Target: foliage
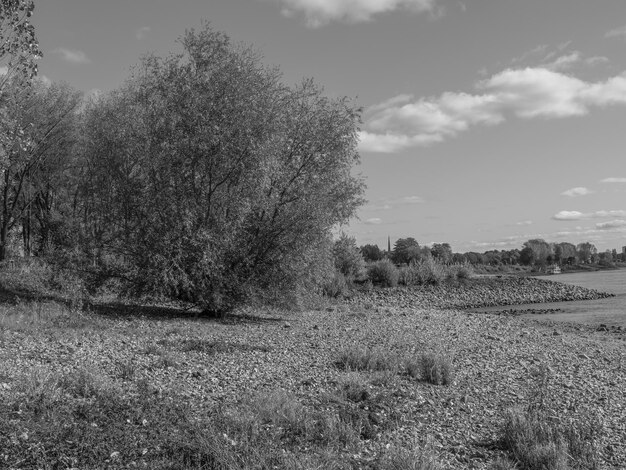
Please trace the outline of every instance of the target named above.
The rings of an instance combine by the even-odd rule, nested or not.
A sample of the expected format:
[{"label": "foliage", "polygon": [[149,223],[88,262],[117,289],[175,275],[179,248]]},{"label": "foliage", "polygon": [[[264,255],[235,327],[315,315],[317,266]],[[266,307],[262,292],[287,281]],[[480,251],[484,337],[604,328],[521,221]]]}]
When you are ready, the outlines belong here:
[{"label": "foliage", "polygon": [[432,256],[440,262],[444,264],[451,263],[453,255],[451,247],[448,243],[435,243],[431,248],[431,252]]},{"label": "foliage", "polygon": [[388,259],[384,259],[368,265],[368,276],[373,284],[385,287],[396,287],[399,279],[399,272],[397,267]]},{"label": "foliage", "polygon": [[[553,249],[551,245],[542,239],[532,239],[524,243],[524,249],[530,249],[532,252],[532,262],[537,265],[543,266],[547,263],[552,262]],[[525,260],[527,258],[527,254],[522,250],[523,255]],[[522,257],[522,253],[520,256]]]},{"label": "foliage", "polygon": [[584,242],[577,245],[576,249],[578,257],[579,257],[580,261],[587,263],[595,261],[594,257],[596,256],[598,252],[596,247],[592,243],[588,242]]},{"label": "foliage", "polygon": [[336,270],[332,277],[324,283],[322,288],[324,295],[333,298],[339,298],[343,296],[348,290],[348,283],[344,274]]},{"label": "foliage", "polygon": [[571,468],[594,470],[599,468],[597,442],[602,426],[597,416],[583,412],[576,416],[559,416],[551,406],[550,399],[552,395],[549,390],[550,374],[546,366],[533,371],[531,384],[529,388],[528,403],[525,410],[508,410],[501,432],[501,439],[504,446],[519,465],[522,470],[540,468],[548,470],[557,470]]},{"label": "foliage", "polygon": [[360,279],[365,274],[365,262],[361,253],[357,247],[355,238],[342,233],[338,240],[335,241],[333,248],[333,255],[335,268],[349,280]]},{"label": "foliage", "polygon": [[398,358],[381,350],[376,350],[353,346],[340,351],[336,363],[339,368],[349,371],[397,371],[399,365]]},{"label": "foliage", "polygon": [[454,379],[454,369],[450,360],[445,354],[425,353],[420,356],[418,363],[419,362],[421,370],[421,378],[430,383],[436,385],[451,385]]},{"label": "foliage", "polygon": [[368,262],[378,261],[383,259],[384,255],[382,251],[377,245],[367,244],[360,247],[361,254],[367,263]]},{"label": "foliage", "polygon": [[420,247],[417,241],[413,237],[396,240],[391,256],[393,262],[398,265],[403,264],[408,264],[412,261],[418,260],[420,257]]},{"label": "foliage", "polygon": [[42,56],[35,34],[31,19],[35,6],[33,0],[1,0],[0,5],[0,63],[5,63],[7,71],[0,80],[0,93],[4,92],[4,85],[11,80],[17,80],[21,86],[26,85],[33,79],[37,72],[36,59]]},{"label": "foliage", "polygon": [[277,70],[263,66],[256,51],[231,44],[230,38],[207,27],[199,31],[189,30],[181,41],[185,53],[164,58],[146,57],[123,88],[93,103],[86,111],[83,148],[85,163],[80,194],[83,250],[101,271],[116,273],[140,292],[160,292],[198,304],[208,315],[220,315],[261,292],[294,292],[313,288],[329,275],[328,239],[333,227],[348,220],[361,202],[363,183],[350,173],[359,158],[356,148],[360,111],[345,99],[328,99],[310,79],[293,88],[281,84]]},{"label": "foliage", "polygon": [[65,84],[45,84],[36,81],[32,87],[22,88],[11,82],[11,96],[5,100],[5,110],[16,127],[25,131],[19,136],[15,131],[12,138],[7,140],[3,177],[0,183],[0,261],[6,258],[10,231],[20,226],[23,237],[24,254],[43,253],[57,237],[53,222],[60,209],[60,204],[67,200],[65,191],[69,191],[69,183],[66,173],[71,163],[76,127],[77,109],[81,98],[80,93]]}]

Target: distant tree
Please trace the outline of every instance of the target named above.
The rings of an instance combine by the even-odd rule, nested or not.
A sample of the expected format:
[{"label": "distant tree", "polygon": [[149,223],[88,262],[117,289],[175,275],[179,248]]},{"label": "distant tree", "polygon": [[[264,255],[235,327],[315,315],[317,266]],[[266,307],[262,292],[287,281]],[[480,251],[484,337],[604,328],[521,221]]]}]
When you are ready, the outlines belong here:
[{"label": "distant tree", "polygon": [[355,279],[361,277],[365,272],[365,262],[361,253],[357,247],[355,238],[342,233],[337,241],[335,241],[333,248],[333,253],[335,268],[344,275],[347,279]]},{"label": "distant tree", "polygon": [[518,249],[513,249],[511,250],[503,250],[501,253],[501,259],[504,264],[509,265],[519,264],[520,250]]},{"label": "distant tree", "polygon": [[454,253],[452,259],[453,263],[460,264],[466,263],[467,261],[466,257],[461,253]]},{"label": "distant tree", "polygon": [[409,237],[410,238],[400,239],[395,242],[391,256],[392,260],[395,264],[408,264],[412,261],[420,259],[420,247],[417,241],[413,238]]},{"label": "distant tree", "polygon": [[577,255],[581,262],[588,263],[592,262],[594,258],[597,254],[597,249],[592,243],[588,242],[583,242],[576,246]]},{"label": "distant tree", "polygon": [[331,259],[327,244],[333,229],[350,218],[362,202],[363,182],[351,172],[360,159],[357,150],[360,109],[347,99],[328,99],[310,79],[292,88],[281,83],[278,70],[262,66],[259,55],[250,48],[232,44],[229,37],[206,26],[201,31],[190,30],[182,39],[183,53],[162,58],[147,56],[122,88],[92,104],[86,112],[83,151],[86,164],[80,196],[85,245],[96,266],[104,272],[114,268],[139,291],[165,294],[198,304],[207,315],[221,315],[253,296],[269,292],[299,292],[313,288]]},{"label": "distant tree", "polygon": [[530,248],[533,252],[533,264],[542,266],[548,263],[548,259],[552,254],[552,248],[549,243],[542,239],[531,239],[524,243],[524,248]]},{"label": "distant tree", "polygon": [[384,256],[384,252],[380,250],[380,249],[377,245],[367,244],[360,247],[360,251],[365,261],[371,262],[381,260]]},{"label": "distant tree", "polygon": [[446,264],[451,262],[453,255],[451,247],[448,243],[435,243],[431,248],[431,253],[434,258],[441,262]]},{"label": "distant tree", "polygon": [[576,246],[567,242],[557,243],[554,247],[556,261],[560,263],[571,264],[575,263],[577,255]]},{"label": "distant tree", "polygon": [[483,254],[475,252],[468,252],[464,254],[465,258],[467,259],[469,263],[475,265],[484,264],[485,260],[485,258]]},{"label": "distant tree", "polygon": [[528,265],[526,266],[532,265],[535,263],[536,259],[535,251],[529,246],[525,246],[520,252],[519,261],[522,265]]}]

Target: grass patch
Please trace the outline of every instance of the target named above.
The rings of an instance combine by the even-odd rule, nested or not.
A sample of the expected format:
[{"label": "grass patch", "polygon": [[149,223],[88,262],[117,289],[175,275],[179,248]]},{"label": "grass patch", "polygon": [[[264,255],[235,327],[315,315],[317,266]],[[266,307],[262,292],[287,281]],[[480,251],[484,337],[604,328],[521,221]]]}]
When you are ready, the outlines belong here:
[{"label": "grass patch", "polygon": [[369,385],[359,373],[350,373],[341,379],[339,383],[340,388],[339,391],[340,396],[352,402],[359,403],[368,400],[371,395],[371,391]]},{"label": "grass patch", "polygon": [[348,371],[366,371],[377,372],[386,371],[397,372],[399,365],[399,361],[398,357],[390,353],[380,350],[369,349],[360,347],[352,347],[342,350],[339,354],[335,364],[341,369]]},{"label": "grass patch", "polygon": [[434,458],[432,451],[417,445],[411,448],[396,446],[391,446],[389,450],[385,453],[376,470],[438,470],[441,468]]},{"label": "grass patch", "polygon": [[501,431],[501,443],[521,470],[543,469],[548,470],[577,469],[594,470],[599,468],[599,450],[596,444],[602,431],[601,421],[594,413],[582,412],[568,416],[561,416],[551,409],[551,396],[548,389],[549,379],[549,369],[544,367],[534,371],[528,395],[528,406],[523,410],[508,410]]},{"label": "grass patch", "polygon": [[416,359],[409,359],[405,361],[405,369],[408,375],[415,378],[420,378],[425,381],[434,385],[452,385],[454,378],[454,369],[450,359],[447,355],[432,353],[423,353]]},{"label": "grass patch", "polygon": [[[175,348],[183,352],[197,352],[209,355],[214,355],[222,353],[231,353],[237,351],[251,351],[270,352],[272,348],[261,345],[252,345],[244,343],[234,342],[228,342],[221,340],[209,340],[198,338],[191,338],[178,340],[162,339],[157,342],[158,345],[168,348]],[[149,346],[150,350],[154,350],[154,346]]]}]

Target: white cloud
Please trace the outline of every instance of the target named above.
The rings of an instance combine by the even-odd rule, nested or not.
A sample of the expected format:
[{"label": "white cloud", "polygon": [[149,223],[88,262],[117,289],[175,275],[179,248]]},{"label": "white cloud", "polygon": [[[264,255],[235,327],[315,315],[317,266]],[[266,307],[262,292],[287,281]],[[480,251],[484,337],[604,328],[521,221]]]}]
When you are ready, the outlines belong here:
[{"label": "white cloud", "polygon": [[314,28],[323,26],[333,21],[342,21],[350,23],[367,22],[375,15],[401,9],[417,12],[429,12],[440,15],[443,10],[435,8],[437,0],[274,0],[282,6],[281,13],[289,18],[297,13],[304,13],[306,20],[307,26]]},{"label": "white cloud", "polygon": [[626,227],[626,220],[615,220],[611,221],[602,223],[598,223],[596,224],[596,228],[600,230],[607,230],[619,228]]},{"label": "white cloud", "polygon": [[534,223],[530,220],[525,220],[523,221],[518,222],[514,225],[523,226],[531,225]]},{"label": "white cloud", "polygon": [[366,222],[363,223],[370,225],[378,225],[382,223],[382,220],[379,218],[370,218],[364,221]]},{"label": "white cloud", "polygon": [[621,27],[613,29],[607,32],[605,35],[606,38],[626,38],[626,25]]},{"label": "white cloud", "polygon": [[461,92],[446,92],[437,97],[415,99],[408,95],[400,95],[370,108],[365,113],[365,128],[360,135],[360,150],[373,152],[392,153],[413,147],[428,146],[452,138],[476,125],[495,125],[504,121],[507,115],[514,115],[523,119],[546,118],[563,118],[587,115],[592,107],[626,104],[626,73],[610,78],[603,82],[587,82],[571,76],[545,68],[525,68],[521,69],[508,69],[477,83],[476,88],[482,93],[472,94]]},{"label": "white cloud", "polygon": [[556,220],[578,220],[595,218],[618,217],[626,217],[626,210],[601,210],[594,212],[588,213],[584,213],[577,211],[561,211],[554,215],[552,218]]},{"label": "white cloud", "polygon": [[86,64],[92,62],[86,55],[83,51],[63,48],[58,48],[51,51],[54,53],[60,54],[63,59],[68,62],[76,64]]},{"label": "white cloud", "polygon": [[552,217],[553,219],[558,220],[579,220],[583,218],[585,218],[583,213],[582,213],[578,211],[560,211]]},{"label": "white cloud", "polygon": [[144,26],[146,27],[142,27],[137,30],[135,35],[136,35],[137,40],[143,40],[151,29],[149,26]]},{"label": "white cloud", "polygon": [[590,194],[594,192],[584,187],[575,187],[562,192],[561,195],[562,195],[570,197],[582,196]]},{"label": "white cloud", "polygon": [[610,178],[606,178],[600,181],[602,183],[626,183],[626,178],[620,177],[608,177]]}]

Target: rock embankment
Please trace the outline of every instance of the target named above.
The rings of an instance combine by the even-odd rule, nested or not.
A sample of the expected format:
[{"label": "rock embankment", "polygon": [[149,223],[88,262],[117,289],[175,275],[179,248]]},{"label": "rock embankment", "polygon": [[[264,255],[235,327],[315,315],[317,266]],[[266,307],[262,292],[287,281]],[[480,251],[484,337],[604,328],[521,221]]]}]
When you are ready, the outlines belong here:
[{"label": "rock embankment", "polygon": [[498,278],[473,278],[464,283],[452,284],[443,284],[435,286],[418,286],[406,288],[380,289],[359,293],[351,299],[349,303],[382,305],[390,307],[412,308],[465,309],[498,306],[596,299],[610,297],[614,295],[595,290],[532,277],[517,277],[511,276]]}]

